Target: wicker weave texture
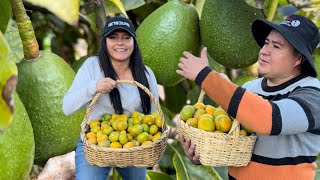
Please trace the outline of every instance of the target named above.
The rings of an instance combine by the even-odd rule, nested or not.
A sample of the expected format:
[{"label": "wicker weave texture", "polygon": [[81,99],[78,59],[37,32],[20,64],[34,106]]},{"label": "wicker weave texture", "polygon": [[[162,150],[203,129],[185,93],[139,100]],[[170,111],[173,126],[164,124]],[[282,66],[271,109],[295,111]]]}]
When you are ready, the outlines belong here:
[{"label": "wicker weave texture", "polygon": [[100,97],[101,93],[97,93],[91,102],[88,108],[84,119],[82,125],[81,134],[81,138],[83,142],[87,161],[91,164],[102,167],[124,167],[128,166],[141,167],[149,167],[153,166],[158,163],[165,151],[166,147],[168,130],[167,127],[162,110],[160,105],[151,92],[146,87],[139,83],[135,81],[118,80],[117,83],[120,84],[129,84],[134,85],[140,88],[146,92],[149,96],[154,104],[155,104],[163,123],[162,126],[162,136],[156,141],[149,145],[143,146],[139,146],[131,148],[115,148],[101,147],[97,145],[93,144],[86,139],[85,134],[88,130],[88,126],[86,125],[92,109],[96,101]]},{"label": "wicker weave texture", "polygon": [[[195,145],[195,150],[199,155],[201,164],[211,166],[246,166],[250,162],[255,142],[257,138],[255,134],[248,136],[244,136],[240,135],[240,125],[238,121],[234,119],[231,129],[228,134],[224,133],[219,133],[207,132],[203,130],[189,126],[183,120],[179,119],[178,129],[182,135],[190,139]],[[204,92],[202,89],[198,102],[202,102],[204,94]]]}]

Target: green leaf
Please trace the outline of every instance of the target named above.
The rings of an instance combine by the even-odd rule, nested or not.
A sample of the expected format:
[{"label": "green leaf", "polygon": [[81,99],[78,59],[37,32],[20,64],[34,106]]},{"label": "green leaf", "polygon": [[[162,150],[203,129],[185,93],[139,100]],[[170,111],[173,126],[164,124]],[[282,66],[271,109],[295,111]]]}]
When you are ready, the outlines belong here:
[{"label": "green leaf", "polygon": [[176,176],[177,180],[189,180],[192,178],[189,175],[187,167],[185,158],[190,162],[187,157],[184,156],[184,155],[178,152],[175,148],[171,146],[174,149],[175,153],[173,157],[173,163],[176,170]]},{"label": "green leaf", "polygon": [[25,0],[28,2],[36,6],[42,7],[47,9],[57,16],[58,17],[67,23],[71,25],[76,25],[77,23],[78,25],[80,0],[56,0],[52,1],[42,0]]},{"label": "green leaf", "polygon": [[[143,0],[121,0],[122,3],[125,10],[126,11],[134,9],[139,7],[145,4],[146,2]],[[107,13],[119,13],[121,12],[119,8],[109,0],[106,0],[104,6],[106,10]]]},{"label": "green leaf", "polygon": [[124,14],[128,19],[128,16],[125,9],[124,8],[124,7],[121,1],[119,0],[109,0],[115,5],[116,5],[123,15]]},{"label": "green leaf", "polygon": [[186,97],[186,92],[183,87],[182,83],[185,83],[185,81],[183,81],[178,84],[174,86],[170,86],[164,87],[165,89],[165,105],[174,113],[179,113],[184,105],[186,104],[187,96]]},{"label": "green leaf", "polygon": [[1,0],[0,3],[0,30],[3,34],[6,31],[9,20],[11,16],[12,11],[10,10],[12,9],[11,6],[10,0]]},{"label": "green leaf", "polygon": [[4,35],[9,45],[11,50],[9,54],[9,59],[11,59],[15,61],[17,63],[19,63],[24,57],[23,49],[23,45],[20,37],[18,29],[14,27],[9,25],[5,34]]},{"label": "green leaf", "polygon": [[0,30],[0,59],[6,59],[10,51],[10,48],[4,36]]},{"label": "green leaf", "polygon": [[162,172],[150,170],[147,170],[146,180],[172,180],[172,178],[167,174]]},{"label": "green leaf", "polygon": [[173,157],[173,163],[175,167],[176,171],[177,180],[181,180],[198,179],[209,180],[216,179],[220,180],[222,179],[218,173],[213,167],[200,165],[196,165],[190,162],[189,158],[183,153],[181,153],[181,151],[176,150],[173,146],[169,145],[174,149],[175,153]]},{"label": "green leaf", "polygon": [[[98,33],[99,33],[98,30],[98,29],[94,20],[93,19],[95,19],[95,14],[93,13],[89,15],[85,15],[81,13],[78,14],[85,19],[90,25],[90,29],[91,28],[93,32]],[[94,18],[93,17],[94,15]]]},{"label": "green leaf", "polygon": [[161,108],[163,112],[167,125],[171,127],[175,127],[176,126],[174,122],[172,120],[174,116],[174,114],[166,107],[162,105],[161,104]]},{"label": "green leaf", "polygon": [[[200,94],[201,88],[199,86],[195,86],[190,92],[189,90],[188,97],[189,101],[190,99],[190,104],[192,105],[198,102],[198,99]],[[204,104],[207,105],[211,105],[216,106],[214,102],[206,95],[205,94],[203,101]]]}]

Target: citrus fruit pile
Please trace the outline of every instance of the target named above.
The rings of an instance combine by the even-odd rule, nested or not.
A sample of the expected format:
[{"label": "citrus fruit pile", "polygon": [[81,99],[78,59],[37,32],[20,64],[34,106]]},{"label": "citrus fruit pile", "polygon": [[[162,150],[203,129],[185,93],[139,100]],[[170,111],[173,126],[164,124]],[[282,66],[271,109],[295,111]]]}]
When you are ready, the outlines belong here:
[{"label": "citrus fruit pile", "polygon": [[86,135],[87,140],[92,143],[102,147],[119,148],[129,148],[137,146],[143,146],[151,144],[162,136],[162,120],[160,116],[158,111],[156,111],[146,115],[139,112],[134,112],[130,115],[128,114],[113,114],[111,115],[107,113],[102,116],[101,119],[95,119],[90,122],[89,125],[90,128]]},{"label": "citrus fruit pile", "polygon": [[[206,105],[202,103],[197,103],[193,105],[185,105],[181,111],[180,114],[180,119],[186,122],[186,124],[195,128],[201,129],[208,132],[221,133],[228,133],[230,130],[233,122],[233,118],[229,117],[229,115],[220,107],[215,107],[210,105]],[[240,134],[243,135],[249,135],[254,132],[242,125],[241,126]]]}]

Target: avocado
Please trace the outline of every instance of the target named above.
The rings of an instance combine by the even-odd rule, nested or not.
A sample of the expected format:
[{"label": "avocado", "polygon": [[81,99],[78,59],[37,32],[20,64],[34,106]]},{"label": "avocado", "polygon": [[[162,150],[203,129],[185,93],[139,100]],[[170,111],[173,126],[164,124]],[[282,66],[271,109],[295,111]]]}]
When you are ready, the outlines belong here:
[{"label": "avocado", "polygon": [[7,27],[7,25],[11,16],[12,11],[10,10],[12,9],[11,5],[10,0],[2,0],[0,4],[0,30],[3,34],[6,31]]},{"label": "avocado", "polygon": [[25,108],[16,92],[13,93],[14,100],[14,104],[15,110],[12,124],[3,132],[0,132],[0,180],[17,180],[30,179],[29,176],[33,163],[35,150],[35,146],[33,130],[27,113]]},{"label": "avocado", "polygon": [[173,86],[181,82],[184,78],[176,73],[178,63],[183,51],[188,51],[195,55],[198,55],[200,50],[200,42],[199,19],[198,14],[194,6],[177,0],[173,0],[166,3],[157,9],[152,13],[141,23],[136,32],[136,36],[142,55],[144,63],[152,69],[157,79],[158,84],[165,86]]},{"label": "avocado", "polygon": [[67,153],[73,150],[75,147],[80,134],[80,127],[84,114],[84,109],[70,116],[65,116],[62,110],[62,101],[65,93],[71,85],[75,75],[75,73],[69,65],[60,57],[53,53],[45,51],[40,51],[40,56],[38,59],[31,61],[24,60],[17,64],[19,74],[18,78],[17,91],[22,101],[25,106],[31,121],[34,132],[36,148],[35,151],[35,164],[40,165],[44,165],[49,158]]},{"label": "avocado", "polygon": [[259,50],[259,46],[256,43],[251,32],[251,25],[254,20],[259,18],[260,19],[264,18],[262,11],[253,7],[248,5],[245,1],[235,0],[208,0],[203,4],[202,14],[200,22],[200,28],[201,36],[204,46],[208,47],[208,52],[215,61],[229,68],[239,69],[240,68],[246,67],[256,62]]},{"label": "avocado", "polygon": [[11,102],[12,98],[12,94],[16,87],[17,79],[17,75],[18,73],[16,65],[14,61],[9,58],[10,48],[3,35],[0,30],[0,65],[0,118],[0,132],[2,131],[10,125],[13,119],[13,116],[14,106]]}]

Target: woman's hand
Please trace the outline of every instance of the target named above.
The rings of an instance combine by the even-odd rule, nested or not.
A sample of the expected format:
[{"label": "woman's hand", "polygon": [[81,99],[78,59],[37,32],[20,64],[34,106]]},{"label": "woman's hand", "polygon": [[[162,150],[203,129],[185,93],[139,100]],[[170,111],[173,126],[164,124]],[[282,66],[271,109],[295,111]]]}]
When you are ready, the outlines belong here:
[{"label": "woman's hand", "polygon": [[199,158],[199,153],[198,155],[195,151],[195,146],[191,141],[189,138],[185,138],[184,136],[180,134],[180,141],[183,147],[185,153],[190,160],[193,164],[197,164],[197,165],[201,164]]},{"label": "woman's hand", "polygon": [[98,82],[96,87],[98,92],[105,93],[109,93],[107,92],[113,91],[111,90],[117,87],[117,82],[114,80],[108,77],[106,78],[100,79]]}]

